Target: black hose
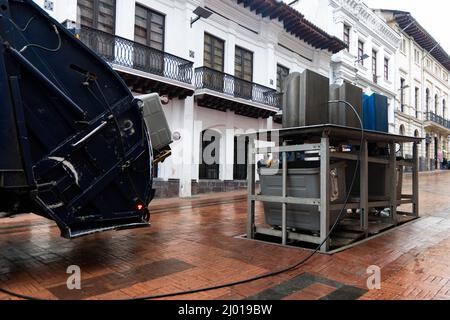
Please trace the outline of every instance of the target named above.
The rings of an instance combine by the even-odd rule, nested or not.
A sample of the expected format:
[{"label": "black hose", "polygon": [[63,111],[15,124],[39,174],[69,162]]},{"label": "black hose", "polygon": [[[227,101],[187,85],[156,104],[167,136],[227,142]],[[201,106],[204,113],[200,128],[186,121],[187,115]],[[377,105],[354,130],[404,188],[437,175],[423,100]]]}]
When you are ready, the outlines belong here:
[{"label": "black hose", "polygon": [[23,32],[27,30],[31,23],[35,18],[36,17],[31,17],[23,28],[19,27],[12,19],[8,19],[15,28],[20,31]]},{"label": "black hose", "polygon": [[334,104],[343,104],[351,108],[359,120],[361,128],[361,134],[360,151],[353,177],[344,205],[332,227],[326,237],[317,247],[317,248],[306,257],[298,262],[294,264],[284,268],[257,276],[242,280],[229,283],[184,291],[157,295],[152,295],[129,299],[127,300],[143,300],[158,299],[184,295],[188,295],[201,292],[205,292],[243,284],[256,281],[262,279],[271,277],[294,270],[309,261],[321,248],[330,238],[332,234],[338,225],[345,211],[347,205],[350,199],[351,193],[357,178],[362,154],[364,139],[364,126],[361,118],[353,105],[343,100],[335,100],[327,102],[329,105]]},{"label": "black hose", "polygon": [[58,44],[56,48],[48,48],[38,44],[29,44],[24,46],[19,52],[22,53],[29,48],[33,48],[32,47],[40,49],[45,51],[52,52],[56,52],[60,50],[62,46],[62,41],[61,36],[56,25],[53,25],[54,30],[56,34],[58,37]]}]

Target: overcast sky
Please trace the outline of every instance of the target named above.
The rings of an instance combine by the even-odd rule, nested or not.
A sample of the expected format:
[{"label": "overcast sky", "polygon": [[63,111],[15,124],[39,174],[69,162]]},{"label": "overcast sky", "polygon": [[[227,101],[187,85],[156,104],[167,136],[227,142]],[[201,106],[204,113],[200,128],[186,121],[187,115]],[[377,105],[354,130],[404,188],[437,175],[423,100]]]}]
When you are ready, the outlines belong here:
[{"label": "overcast sky", "polygon": [[414,17],[441,45],[450,55],[450,1],[446,0],[363,0],[369,7],[374,8],[393,9],[411,12]]}]

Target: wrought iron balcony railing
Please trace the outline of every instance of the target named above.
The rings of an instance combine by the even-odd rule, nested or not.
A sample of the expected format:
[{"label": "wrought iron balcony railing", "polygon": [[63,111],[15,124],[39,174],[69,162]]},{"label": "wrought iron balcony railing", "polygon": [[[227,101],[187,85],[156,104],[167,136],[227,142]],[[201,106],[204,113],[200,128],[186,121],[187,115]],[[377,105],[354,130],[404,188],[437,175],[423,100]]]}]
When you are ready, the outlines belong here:
[{"label": "wrought iron balcony railing", "polygon": [[206,67],[200,67],[195,69],[195,81],[196,89],[207,89],[211,90],[235,97],[274,107],[281,108],[281,98],[279,93],[274,89],[241,79],[225,73]]},{"label": "wrought iron balcony railing", "polygon": [[432,112],[428,112],[426,118],[427,121],[430,121],[440,125],[448,129],[450,129],[450,120],[444,119],[443,117],[439,116]]},{"label": "wrought iron balcony railing", "polygon": [[193,75],[193,62],[184,59],[174,55],[146,46],[124,38],[94,29],[83,26],[80,31],[80,40],[104,59],[110,63],[138,70],[170,79],[179,81],[184,83],[191,84]]}]

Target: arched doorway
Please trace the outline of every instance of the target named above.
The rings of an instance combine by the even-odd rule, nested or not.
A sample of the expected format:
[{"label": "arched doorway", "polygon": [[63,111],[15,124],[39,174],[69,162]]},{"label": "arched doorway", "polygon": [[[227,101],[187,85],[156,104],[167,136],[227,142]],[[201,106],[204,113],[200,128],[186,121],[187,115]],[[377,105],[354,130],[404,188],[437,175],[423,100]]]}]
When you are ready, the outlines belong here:
[{"label": "arched doorway", "polygon": [[215,130],[211,129],[207,129],[202,132],[200,136],[200,150],[199,179],[204,180],[218,180],[220,175],[220,147],[221,133]]}]

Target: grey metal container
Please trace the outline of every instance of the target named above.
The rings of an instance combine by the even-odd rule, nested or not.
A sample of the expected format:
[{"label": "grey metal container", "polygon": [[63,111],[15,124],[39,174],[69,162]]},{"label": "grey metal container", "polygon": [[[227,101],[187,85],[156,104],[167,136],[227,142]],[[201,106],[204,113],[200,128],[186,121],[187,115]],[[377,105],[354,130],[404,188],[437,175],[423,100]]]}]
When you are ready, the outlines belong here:
[{"label": "grey metal container", "polygon": [[[390,197],[390,192],[392,177],[388,166],[383,164],[369,163],[368,168],[368,180],[370,181],[368,188],[369,201],[387,201]],[[403,168],[398,168],[397,171],[397,189],[396,187],[397,200],[401,200],[402,196],[403,180]],[[349,162],[348,164],[346,176],[347,183],[349,186],[353,178],[353,174],[356,164]],[[352,192],[352,196],[358,197],[360,193],[360,179],[357,175]]]},{"label": "grey metal container", "polygon": [[[320,168],[308,169],[289,169],[287,180],[287,196],[299,198],[320,198]],[[299,205],[287,204],[287,228],[316,232],[320,231],[320,214],[318,206],[306,205]],[[345,162],[341,162],[332,165],[330,173],[330,192],[332,199],[331,203],[344,203],[347,194],[345,174]],[[261,194],[268,196],[282,196],[282,174],[281,170],[266,169],[262,168],[260,172]],[[275,226],[282,226],[282,205],[277,203],[272,203],[264,202],[265,220],[268,225]],[[339,215],[339,211],[330,211],[330,223],[333,224]]]},{"label": "grey metal container", "polygon": [[146,125],[149,130],[152,147],[155,150],[160,151],[172,143],[172,137],[170,129],[162,107],[160,96],[155,93],[149,94],[136,97],[143,102],[143,117]]},{"label": "grey metal container", "polygon": [[[347,102],[351,104],[356,110],[361,118],[363,120],[363,94],[362,89],[346,81],[341,85],[334,84],[330,86],[330,100],[342,100]],[[333,124],[356,128],[361,128],[361,124],[351,108],[341,102],[340,104],[331,104],[329,108],[329,122]]]},{"label": "grey metal container", "polygon": [[285,128],[299,127],[299,116],[300,108],[299,110],[300,100],[300,81],[301,73],[297,72],[288,75],[285,81],[285,85],[283,91],[284,92],[282,102],[283,100],[283,116],[282,120],[284,129]]},{"label": "grey metal container", "polygon": [[283,98],[283,127],[286,128],[325,124],[329,123],[328,113],[329,89],[329,79],[321,75],[310,70],[306,70],[301,73],[293,73],[288,76],[285,83]]}]

